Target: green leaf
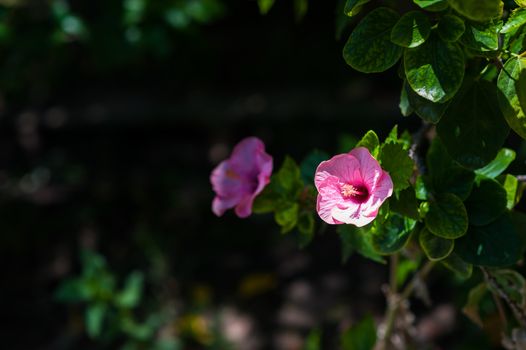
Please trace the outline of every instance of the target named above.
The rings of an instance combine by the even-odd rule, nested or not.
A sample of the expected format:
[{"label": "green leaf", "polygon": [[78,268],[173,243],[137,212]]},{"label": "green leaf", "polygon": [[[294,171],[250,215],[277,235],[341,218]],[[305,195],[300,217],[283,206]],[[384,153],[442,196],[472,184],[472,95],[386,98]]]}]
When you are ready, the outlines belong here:
[{"label": "green leaf", "polygon": [[304,344],[302,348],[302,350],[320,350],[322,349],[321,344],[321,335],[322,337],[321,331],[316,329],[316,330],[311,331],[307,337]]},{"label": "green leaf", "polygon": [[502,28],[500,32],[501,33],[507,33],[512,32],[516,30],[525,24],[526,24],[526,10],[524,9],[514,9],[508,19]]},{"label": "green leaf", "polygon": [[402,144],[387,143],[382,146],[381,151],[380,163],[381,163],[383,169],[388,172],[393,182],[395,193],[406,188],[410,185],[409,180],[413,172],[414,164],[407,151]]},{"label": "green leaf", "polygon": [[405,282],[409,276],[411,274],[417,270],[419,266],[419,261],[417,260],[402,259],[399,263],[395,273],[396,277],[396,283],[398,287],[401,287]]},{"label": "green leaf", "polygon": [[296,20],[298,21],[302,19],[304,17],[308,10],[308,0],[294,0],[294,9]]},{"label": "green leaf", "polygon": [[494,267],[506,266],[514,264],[520,258],[521,252],[521,242],[508,213],[504,213],[499,218],[488,225],[484,226],[470,226],[467,234],[455,242],[456,244],[455,252],[464,260],[475,265]]},{"label": "green leaf", "polygon": [[522,109],[520,100],[519,99],[519,92],[516,85],[516,81],[518,81],[522,71],[526,70],[526,58],[511,57],[505,64],[499,75],[497,85],[500,92],[498,95],[498,99],[501,111],[510,127],[520,136],[526,140],[526,112]]},{"label": "green leaf", "polygon": [[402,48],[390,41],[390,33],[392,28],[399,19],[399,15],[393,10],[384,7],[380,7],[372,11],[360,22],[352,33],[344,48],[343,53],[345,60],[350,66],[359,71],[365,73],[382,72],[393,66],[400,58],[402,54]]},{"label": "green leaf", "polygon": [[467,302],[463,308],[462,311],[469,319],[481,327],[483,327],[483,323],[480,314],[479,310],[480,308],[480,304],[483,298],[488,291],[486,283],[481,283],[469,291]]},{"label": "green leaf", "polygon": [[431,233],[428,229],[424,227],[419,235],[419,242],[424,252],[429,259],[433,261],[436,261],[444,259],[451,254],[454,248],[454,240],[442,238]]},{"label": "green leaf", "polygon": [[450,42],[455,42],[459,40],[464,33],[466,29],[465,23],[460,17],[453,15],[447,14],[442,17],[439,22],[437,28],[438,35],[445,41]]},{"label": "green leaf", "polygon": [[301,175],[302,179],[305,184],[314,184],[314,177],[315,171],[318,165],[323,161],[329,159],[329,155],[325,152],[317,150],[315,150],[310,153],[305,158],[300,165]]},{"label": "green leaf", "polygon": [[368,316],[354,326],[347,330],[342,334],[341,341],[341,350],[373,350],[376,342],[376,332],[374,320],[371,316]]},{"label": "green leaf", "polygon": [[372,243],[375,250],[381,254],[392,254],[402,249],[407,243],[412,232],[416,225],[416,221],[396,214],[391,214],[387,220],[383,223],[375,222],[371,231],[372,235]]},{"label": "green leaf", "polygon": [[279,192],[289,195],[294,198],[302,191],[303,187],[303,183],[301,179],[301,173],[299,168],[296,162],[291,158],[287,156],[284,161],[282,166],[276,175],[276,179],[281,191]]},{"label": "green leaf", "polygon": [[371,240],[372,236],[367,228],[358,228],[352,225],[339,225],[337,229],[338,234],[342,242],[342,261],[346,262],[353,252],[355,252],[367,258],[380,263],[385,263],[383,257],[374,250]]},{"label": "green leaf", "polygon": [[415,93],[406,81],[404,81],[403,89],[407,97],[408,102],[412,110],[421,118],[425,121],[433,124],[437,124],[445,112],[449,105],[450,101],[443,103],[435,103],[428,100],[422,97]]},{"label": "green leaf", "polygon": [[499,46],[498,26],[497,23],[491,22],[487,22],[485,23],[466,23],[466,27],[465,31],[460,40],[461,43],[467,47],[473,50],[482,52],[493,51],[498,50]]},{"label": "green leaf", "polygon": [[417,199],[415,195],[415,190],[412,186],[400,191],[398,197],[392,197],[390,200],[390,209],[391,211],[410,218],[415,220],[419,220],[418,205]]},{"label": "green leaf", "polygon": [[281,208],[276,209],[275,214],[275,220],[281,228],[281,233],[284,234],[290,232],[296,225],[298,221],[299,206],[298,203],[291,203],[289,206],[285,206]]},{"label": "green leaf", "polygon": [[450,193],[447,193],[436,196],[435,200],[430,201],[429,210],[425,218],[426,227],[434,234],[441,237],[449,239],[456,239],[466,234],[468,226],[468,221],[466,209],[463,203],[456,195]]},{"label": "green leaf", "polygon": [[415,194],[417,199],[422,200],[429,200],[430,196],[429,195],[432,189],[430,183],[429,177],[425,175],[419,175],[416,180],[415,185]]},{"label": "green leaf", "polygon": [[518,94],[519,100],[523,113],[525,113],[526,111],[526,67],[523,66],[521,70],[517,81],[516,82],[516,90]]},{"label": "green leaf", "polygon": [[345,4],[344,11],[345,14],[350,17],[354,16],[358,13],[359,13],[363,5],[364,5],[370,1],[371,0],[347,0]]},{"label": "green leaf", "polygon": [[445,259],[441,261],[444,266],[452,271],[460,278],[464,279],[468,279],[472,274],[473,269],[473,265],[465,261],[459,256],[454,252]]},{"label": "green leaf", "polygon": [[267,14],[273,6],[275,1],[276,0],[258,0],[258,4],[259,8],[261,14]]},{"label": "green leaf", "polygon": [[107,308],[107,304],[98,302],[100,303],[91,304],[87,307],[85,315],[85,323],[87,334],[92,338],[97,338],[101,335],[102,325],[106,314]]},{"label": "green leaf", "polygon": [[377,135],[374,131],[371,130],[370,129],[356,145],[355,147],[366,147],[375,158],[378,156],[379,152],[380,143],[379,139]]},{"label": "green leaf", "polygon": [[427,16],[423,13],[419,11],[411,11],[401,17],[392,29],[390,37],[392,42],[400,46],[408,48],[414,48],[424,43],[428,38],[431,32],[431,25]]},{"label": "green leaf", "polygon": [[451,7],[466,18],[476,21],[489,21],[489,20],[502,17],[503,11],[503,2],[500,0],[448,0]]},{"label": "green leaf", "polygon": [[510,164],[515,160],[516,154],[513,150],[506,148],[502,148],[498,153],[494,160],[484,167],[474,171],[477,175],[486,177],[491,178],[495,178],[505,171]]},{"label": "green leaf", "polygon": [[515,0],[516,4],[521,7],[524,8],[526,7],[526,0]]},{"label": "green leaf", "polygon": [[465,204],[468,215],[470,225],[483,226],[488,224],[498,218],[506,210],[507,198],[506,190],[496,181],[492,179],[481,179],[474,187],[470,195],[464,204]]},{"label": "green leaf", "polygon": [[509,174],[507,174],[498,178],[498,180],[506,191],[507,202],[506,206],[509,210],[513,209],[518,202],[517,196],[519,187],[519,183],[518,179],[514,176]]},{"label": "green leaf", "polygon": [[[435,192],[440,193],[448,192],[456,195],[463,200],[467,198],[472,189],[475,177],[474,173],[463,168],[454,162],[439,139],[435,137],[427,154],[426,161],[431,179],[425,188],[429,189],[429,184],[433,188]],[[416,197],[420,199],[426,198]]]},{"label": "green leaf", "polygon": [[464,64],[464,55],[461,48],[455,43],[446,42],[435,36],[432,36],[422,45],[416,48],[405,50],[404,59],[404,63],[407,81],[413,90],[420,96],[433,102],[445,102],[453,97],[457,92],[462,84],[465,69]]},{"label": "green leaf", "polygon": [[118,306],[125,308],[133,308],[139,304],[142,295],[142,291],[144,280],[144,275],[140,272],[137,271],[132,273],[128,276],[123,289],[120,293],[116,295],[116,302]]},{"label": "green leaf", "polygon": [[413,0],[414,3],[420,7],[428,11],[441,11],[446,9],[449,5],[448,6],[447,0]]},{"label": "green leaf", "polygon": [[485,166],[496,157],[508,135],[509,129],[503,119],[502,114],[498,108],[497,93],[495,85],[487,81],[481,80],[474,83],[467,83],[463,90],[451,104],[437,128],[437,132],[448,152],[457,162],[468,168],[475,169]]},{"label": "green leaf", "polygon": [[414,110],[410,103],[406,86],[407,85],[405,81],[405,79],[401,90],[399,106],[402,115],[406,117],[410,115],[414,112]]},{"label": "green leaf", "polygon": [[91,296],[90,289],[85,280],[78,278],[68,279],[61,283],[55,292],[54,296],[57,301],[65,303],[76,303],[88,300]]}]

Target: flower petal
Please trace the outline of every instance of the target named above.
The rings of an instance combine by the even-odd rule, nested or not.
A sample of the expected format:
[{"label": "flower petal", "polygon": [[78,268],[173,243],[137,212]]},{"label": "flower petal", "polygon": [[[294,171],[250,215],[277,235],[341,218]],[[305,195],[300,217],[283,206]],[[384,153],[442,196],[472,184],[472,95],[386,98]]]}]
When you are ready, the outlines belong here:
[{"label": "flower petal", "polygon": [[336,220],[340,221],[347,224],[352,224],[358,227],[361,227],[366,225],[373,221],[376,218],[378,211],[371,212],[366,216],[362,211],[361,204],[356,207],[350,207],[346,209],[342,209],[337,207],[333,208],[332,213],[332,217]]},{"label": "flower petal", "polygon": [[355,157],[359,162],[360,173],[362,178],[364,182],[368,187],[371,192],[375,191],[375,187],[379,178],[382,176],[382,170],[378,162],[371,154],[367,148],[363,147],[359,147],[350,151],[349,154]]},{"label": "flower petal", "polygon": [[337,177],[342,182],[352,183],[361,182],[360,165],[359,161],[353,156],[349,154],[339,154],[326,161],[321,162],[316,170],[315,181],[316,188],[319,190],[321,183],[330,175]]},{"label": "flower petal", "polygon": [[231,155],[230,160],[232,168],[238,174],[251,177],[256,176],[260,169],[267,164],[268,160],[257,155],[265,154],[265,145],[258,137],[247,137],[238,143],[234,148]]},{"label": "flower petal", "polygon": [[212,204],[212,209],[213,213],[217,216],[222,216],[226,210],[227,210],[236,206],[239,201],[239,198],[233,197],[228,197],[224,198],[217,196],[213,199]]},{"label": "flower petal", "polygon": [[385,200],[391,196],[393,192],[393,184],[389,174],[382,170],[382,175],[379,179],[375,187],[374,193],[373,191],[370,197],[367,202],[363,204],[364,215],[369,215],[373,212],[378,210]]}]

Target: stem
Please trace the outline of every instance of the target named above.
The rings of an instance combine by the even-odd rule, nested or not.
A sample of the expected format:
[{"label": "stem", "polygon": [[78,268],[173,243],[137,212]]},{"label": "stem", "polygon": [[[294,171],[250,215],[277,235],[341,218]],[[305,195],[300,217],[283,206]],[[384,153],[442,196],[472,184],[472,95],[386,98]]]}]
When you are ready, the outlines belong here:
[{"label": "stem", "polygon": [[491,293],[492,295],[498,310],[499,316],[501,320],[502,324],[502,330],[505,331],[508,327],[508,325],[506,316],[504,308],[502,304],[502,302],[498,296],[495,292],[491,291]]},{"label": "stem", "polygon": [[[431,270],[434,265],[434,261],[427,261],[413,277],[403,290],[401,294],[394,292],[396,289],[391,289],[387,296],[388,305],[385,318],[386,320],[386,329],[379,345],[379,350],[388,350],[390,345],[390,339],[393,331],[397,313],[402,302],[410,296],[416,287],[419,280],[424,279]],[[393,279],[396,287],[396,271],[393,267],[395,261],[398,262],[398,256],[391,260],[390,282],[393,283]]]},{"label": "stem", "polygon": [[526,328],[526,310],[525,310],[513,300],[509,296],[501,287],[495,278],[486,268],[482,267],[481,268],[487,282],[496,292],[508,305],[512,311],[515,317],[519,323],[522,327]]},{"label": "stem", "polygon": [[397,293],[397,285],[396,274],[398,266],[399,258],[399,257],[398,253],[396,253],[390,256],[390,276],[389,274],[390,282],[390,290],[389,288],[390,293],[395,294]]}]

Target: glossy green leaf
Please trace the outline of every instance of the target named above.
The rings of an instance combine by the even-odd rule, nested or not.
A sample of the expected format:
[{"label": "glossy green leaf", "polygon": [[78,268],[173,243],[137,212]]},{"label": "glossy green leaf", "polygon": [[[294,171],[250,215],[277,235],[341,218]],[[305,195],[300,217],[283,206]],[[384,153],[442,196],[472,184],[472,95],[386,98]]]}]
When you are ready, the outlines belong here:
[{"label": "glossy green leaf", "polygon": [[443,103],[435,103],[428,100],[422,97],[415,93],[406,81],[404,81],[403,89],[404,89],[407,100],[412,111],[413,111],[421,118],[425,121],[433,124],[437,124],[445,112],[449,105],[450,101]]},{"label": "glossy green leaf", "polygon": [[510,127],[525,140],[526,138],[526,115],[523,109],[522,109],[516,85],[516,81],[518,81],[522,71],[526,68],[526,58],[521,58],[511,57],[506,63],[500,73],[497,85],[499,89],[499,106]]},{"label": "glossy green leaf", "polygon": [[399,197],[395,196],[390,199],[390,209],[391,211],[410,218],[415,220],[419,219],[418,207],[418,203],[417,199],[415,195],[415,189],[411,186],[399,192],[398,196]]},{"label": "glossy green leaf", "polygon": [[352,33],[344,48],[343,53],[345,60],[350,66],[359,71],[365,73],[382,72],[393,66],[400,58],[402,54],[402,48],[391,42],[390,37],[391,30],[398,20],[400,16],[395,11],[385,7],[381,7],[372,11],[360,22]]},{"label": "glossy green leaf", "polygon": [[521,252],[521,242],[508,213],[507,212],[488,225],[484,226],[470,226],[467,234],[455,242],[456,246],[455,251],[465,261],[476,265],[493,267],[508,266],[514,264],[520,258]]},{"label": "glossy green leaf", "polygon": [[438,34],[444,41],[451,42],[455,42],[459,40],[464,33],[466,29],[465,25],[464,20],[459,17],[454,15],[449,14],[443,16],[440,20],[438,24],[437,29]]},{"label": "glossy green leaf", "polygon": [[402,249],[407,243],[412,232],[416,225],[416,221],[396,214],[391,214],[385,222],[381,223],[375,222],[375,223],[371,231],[372,237],[372,243],[375,250],[381,254],[392,254]]},{"label": "glossy green leaf", "polygon": [[406,188],[411,184],[408,183],[413,172],[414,164],[413,160],[409,156],[408,150],[405,150],[402,144],[387,143],[382,146],[381,151],[380,163],[383,169],[388,172],[393,182],[394,191],[397,192]]},{"label": "glossy green leaf", "polygon": [[432,234],[425,226],[419,234],[419,242],[424,252],[429,259],[433,261],[436,261],[444,259],[453,251],[454,245],[454,240],[443,238]]},{"label": "glossy green leaf", "polygon": [[487,225],[499,217],[506,210],[507,196],[505,189],[495,180],[491,179],[481,179],[474,187],[470,195],[464,203],[468,214],[469,224],[479,226]]},{"label": "glossy green leaf", "polygon": [[452,102],[437,128],[437,132],[448,152],[457,162],[468,168],[475,169],[485,166],[496,157],[508,135],[509,129],[503,119],[502,114],[498,107],[496,86],[488,81],[481,80],[475,83],[466,84],[459,96]]},{"label": "glossy green leaf", "polygon": [[428,38],[431,32],[431,24],[427,16],[423,13],[419,11],[412,11],[403,15],[398,21],[392,29],[391,34],[391,41],[400,46],[408,48],[414,48],[424,43]]},{"label": "glossy green leaf", "polygon": [[514,208],[518,201],[518,197],[519,181],[515,176],[508,174],[505,175],[498,177],[498,180],[506,191],[506,195],[507,201],[506,207],[510,210]]},{"label": "glossy green leaf", "polygon": [[497,86],[499,90],[498,99],[500,108],[509,126],[520,136],[526,140],[526,112],[522,109],[516,83],[521,75],[521,72],[526,69],[526,58],[521,58],[511,57],[505,64],[499,75]]},{"label": "glossy green leaf", "polygon": [[352,327],[344,332],[341,337],[341,350],[373,350],[376,342],[376,330],[374,321],[372,317],[368,316],[357,324]]},{"label": "glossy green leaf", "polygon": [[513,150],[506,148],[502,148],[498,153],[494,160],[484,167],[474,171],[477,175],[486,177],[491,178],[495,178],[504,172],[511,163],[515,160],[516,154]]},{"label": "glossy green leaf", "polygon": [[342,261],[346,262],[351,255],[355,252],[363,256],[364,257],[380,263],[385,263],[383,257],[374,250],[371,240],[372,236],[368,229],[371,227],[359,228],[352,225],[338,225],[337,231],[342,243]]},{"label": "glossy green leaf", "polygon": [[446,42],[435,36],[432,36],[422,45],[416,48],[405,50],[404,59],[404,64],[407,81],[413,90],[420,96],[433,102],[445,102],[453,97],[457,92],[462,84],[465,69],[464,64],[464,55],[461,48],[455,43]]},{"label": "glossy green leaf", "polygon": [[516,30],[520,27],[526,24],[526,10],[524,9],[514,9],[500,31],[500,33],[507,33],[512,32]]},{"label": "glossy green leaf", "polygon": [[356,145],[355,147],[364,147],[368,149],[373,156],[373,157],[377,157],[379,153],[380,143],[379,139],[377,135],[374,131],[371,130],[370,129]]},{"label": "glossy green leaf", "polygon": [[259,8],[261,14],[267,14],[273,6],[275,1],[276,0],[258,0],[258,4]]},{"label": "glossy green leaf", "polygon": [[444,10],[449,6],[447,0],[413,0],[414,3],[420,7],[428,11],[440,11]]},{"label": "glossy green leaf", "polygon": [[516,4],[521,7],[524,8],[526,8],[526,0],[515,0]]},{"label": "glossy green leaf", "polygon": [[483,298],[487,294],[488,290],[486,283],[481,283],[475,287],[471,289],[468,295],[468,299],[465,305],[461,311],[472,321],[481,327],[483,327],[483,323],[479,313],[480,308],[480,304]]},{"label": "glossy green leaf", "polygon": [[431,191],[432,190],[431,181],[428,175],[421,175],[417,177],[415,184],[415,194],[417,199],[427,201],[425,200],[429,200]]},{"label": "glossy green leaf", "polygon": [[500,0],[448,0],[451,7],[463,16],[469,19],[476,21],[489,21],[489,20],[502,17],[503,11],[503,2]]},{"label": "glossy green leaf", "polygon": [[344,11],[345,14],[350,17],[354,16],[358,13],[360,12],[361,7],[370,1],[371,0],[346,0]]},{"label": "glossy green leaf", "polygon": [[526,113],[526,66],[525,68],[524,65],[519,74],[518,80],[516,82],[516,89],[518,96],[519,100],[523,113]]},{"label": "glossy green leaf", "polygon": [[496,22],[492,22],[478,23],[473,22],[471,23],[466,23],[466,28],[464,33],[460,39],[460,42],[467,47],[473,50],[482,52],[493,51],[498,50],[499,46],[498,26]]},{"label": "glossy green leaf", "polygon": [[472,189],[475,177],[474,173],[460,166],[454,162],[439,139],[435,137],[428,151],[426,158],[426,162],[431,179],[425,187],[429,190],[430,186],[438,193],[453,193],[463,200],[468,197]]},{"label": "glossy green leaf", "polygon": [[454,251],[445,259],[441,261],[444,266],[455,273],[459,278],[466,279],[470,278],[472,274],[473,270],[473,265],[465,261]]},{"label": "glossy green leaf", "polygon": [[446,194],[437,195],[434,200],[430,201],[429,210],[425,218],[426,227],[434,234],[443,238],[452,239],[458,238],[466,234],[468,226],[468,219],[466,209],[463,203],[456,195],[449,193],[444,193]]}]

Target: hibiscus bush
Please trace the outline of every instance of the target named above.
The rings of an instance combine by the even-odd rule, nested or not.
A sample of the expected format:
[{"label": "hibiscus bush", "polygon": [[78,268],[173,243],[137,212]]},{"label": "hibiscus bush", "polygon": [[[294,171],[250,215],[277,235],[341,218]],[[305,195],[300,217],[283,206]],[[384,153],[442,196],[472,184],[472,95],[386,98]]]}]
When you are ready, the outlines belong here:
[{"label": "hibiscus bush", "polygon": [[[211,180],[216,196],[213,203],[213,213],[220,215],[232,207],[240,218],[255,214],[272,213],[282,232],[296,234],[300,246],[316,243],[316,233],[334,227],[341,240],[344,259],[355,252],[379,263],[390,263],[390,273],[385,316],[378,328],[370,318],[350,329],[344,339],[351,339],[344,349],[426,349],[430,344],[420,344],[417,337],[409,331],[412,322],[405,317],[408,299],[422,287],[424,278],[436,266],[445,268],[460,279],[474,281],[476,285],[466,298],[465,314],[480,326],[485,323],[478,306],[490,294],[502,320],[502,345],[508,349],[524,349],[526,345],[526,283],[520,269],[526,246],[526,214],[516,209],[525,188],[526,177],[522,174],[509,174],[506,169],[516,158],[514,146],[519,138],[526,139],[526,2],[491,0],[434,0],[394,1],[346,0],[342,10],[354,27],[343,49],[343,58],[351,68],[364,73],[379,73],[395,67],[401,80],[400,109],[403,115],[421,119],[421,128],[415,132],[400,131],[396,125],[382,141],[372,129],[344,153],[335,155],[316,151],[298,163],[288,156],[272,175],[272,158],[266,153],[263,141],[253,137],[240,141],[229,159],[219,164],[212,174]],[[274,1],[260,1],[261,11],[266,13]]]}]

